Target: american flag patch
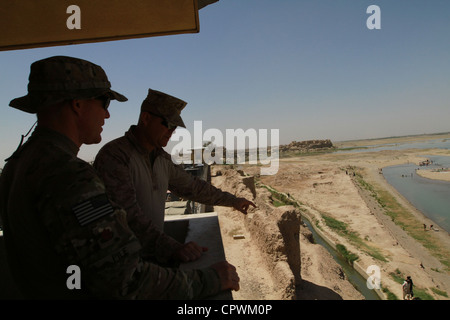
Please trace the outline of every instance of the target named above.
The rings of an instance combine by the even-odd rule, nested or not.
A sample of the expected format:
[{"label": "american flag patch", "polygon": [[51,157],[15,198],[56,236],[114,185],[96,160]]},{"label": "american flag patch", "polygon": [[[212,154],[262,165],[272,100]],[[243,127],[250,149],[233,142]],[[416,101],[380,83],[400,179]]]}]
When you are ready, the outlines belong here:
[{"label": "american flag patch", "polygon": [[98,196],[94,197],[75,205],[72,209],[77,219],[81,226],[84,226],[104,216],[111,214],[114,210],[111,205],[105,193]]}]

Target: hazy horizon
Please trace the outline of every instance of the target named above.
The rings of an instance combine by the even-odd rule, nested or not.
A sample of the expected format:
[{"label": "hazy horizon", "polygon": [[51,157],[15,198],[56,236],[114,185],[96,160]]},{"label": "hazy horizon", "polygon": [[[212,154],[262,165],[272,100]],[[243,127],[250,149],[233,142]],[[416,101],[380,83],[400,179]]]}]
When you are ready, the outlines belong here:
[{"label": "hazy horizon", "polygon": [[[79,157],[90,162],[103,144],[124,134],[132,124],[137,122],[140,106],[149,88],[162,91],[185,100],[188,104],[181,114],[189,132],[193,132],[194,121],[202,120],[204,131],[211,128],[224,132],[228,129],[278,129],[280,146],[295,141],[318,140],[329,139],[334,142],[441,133],[449,132],[450,104],[450,18],[450,1],[440,0],[426,2],[418,0],[337,1],[331,0],[300,1],[296,0],[272,1],[266,0],[221,0],[199,11],[200,33],[43,48],[0,52],[0,167],[17,147],[22,134],[27,132],[36,120],[35,116],[8,107],[10,100],[26,95],[30,64],[37,60],[56,55],[67,55],[92,61],[105,69],[113,88],[130,99],[125,103],[111,102],[110,110],[111,118],[105,121],[101,144],[81,147]],[[366,23],[370,16],[366,11],[371,4],[380,7],[381,29],[369,29]]]}]

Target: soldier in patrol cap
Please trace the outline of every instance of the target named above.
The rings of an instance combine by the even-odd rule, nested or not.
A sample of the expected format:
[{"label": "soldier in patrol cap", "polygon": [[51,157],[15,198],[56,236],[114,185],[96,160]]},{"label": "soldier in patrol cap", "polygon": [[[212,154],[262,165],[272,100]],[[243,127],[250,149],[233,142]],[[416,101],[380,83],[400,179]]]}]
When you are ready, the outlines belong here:
[{"label": "soldier in patrol cap", "polygon": [[146,112],[161,118],[165,120],[170,128],[168,129],[174,129],[177,127],[181,127],[186,128],[186,127],[181,117],[181,113],[187,104],[186,102],[182,100],[162,92],[155,90],[149,89],[147,96],[142,103],[141,108],[141,112]]},{"label": "soldier in patrol cap", "polygon": [[157,90],[149,89],[148,94],[142,103],[138,124],[131,126],[125,135],[114,140],[102,147],[95,159],[94,166],[105,184],[108,193],[114,202],[127,209],[127,218],[130,226],[142,244],[145,257],[162,265],[173,263],[192,261],[198,259],[207,248],[199,246],[196,242],[180,243],[163,232],[167,190],[183,198],[209,205],[218,205],[232,207],[246,214],[250,205],[255,207],[254,203],[244,198],[240,198],[216,188],[209,183],[193,176],[185,171],[182,167],[174,164],[169,154],[163,150],[177,127],[186,127],[180,115],[187,103],[180,99]]},{"label": "soldier in patrol cap", "polygon": [[225,262],[200,270],[181,271],[168,269],[143,261],[141,244],[127,224],[125,211],[110,201],[106,194],[105,186],[91,165],[76,157],[81,144],[99,143],[105,118],[109,118],[108,107],[110,100],[127,101],[124,96],[112,90],[106,74],[101,67],[90,62],[72,57],[57,56],[35,62],[31,66],[27,96],[11,100],[10,106],[23,111],[37,114],[37,126],[30,138],[14,152],[5,167],[0,178],[0,213],[3,223],[8,262],[18,288],[25,298],[52,299],[81,298],[174,299],[200,298],[217,293],[225,289],[239,289],[239,278],[233,266]]}]

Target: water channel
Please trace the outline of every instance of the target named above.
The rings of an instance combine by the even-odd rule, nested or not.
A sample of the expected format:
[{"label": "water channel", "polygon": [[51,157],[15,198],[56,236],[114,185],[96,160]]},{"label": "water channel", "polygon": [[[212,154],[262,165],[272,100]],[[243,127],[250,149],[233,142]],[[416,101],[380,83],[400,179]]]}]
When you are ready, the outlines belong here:
[{"label": "water channel", "polygon": [[341,267],[346,275],[348,279],[357,290],[364,296],[366,300],[380,300],[380,298],[375,291],[368,288],[366,283],[366,279],[359,273],[332,247],[317,234],[314,229],[311,225],[307,219],[303,219],[309,230],[312,232],[315,243],[320,245],[324,247],[331,254],[334,259]]}]

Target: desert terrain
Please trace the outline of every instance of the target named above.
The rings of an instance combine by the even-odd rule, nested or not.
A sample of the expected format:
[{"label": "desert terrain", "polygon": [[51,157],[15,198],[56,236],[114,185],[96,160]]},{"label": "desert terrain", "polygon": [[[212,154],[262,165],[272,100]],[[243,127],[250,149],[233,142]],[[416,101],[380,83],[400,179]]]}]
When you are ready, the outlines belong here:
[{"label": "desert terrain", "polygon": [[[272,188],[297,203],[302,219],[306,219],[332,243],[345,246],[347,251],[357,256],[354,266],[363,273],[371,266],[376,266],[380,272],[381,292],[380,297],[384,299],[403,299],[401,281],[411,275],[417,293],[429,299],[448,300],[450,293],[450,235],[444,231],[424,230],[423,225],[436,224],[428,219],[388,184],[381,173],[383,167],[406,163],[418,163],[425,159],[420,156],[424,150],[408,149],[410,150],[348,153],[327,153],[281,158],[278,174],[270,176],[259,176],[260,167],[247,165],[239,166],[246,176],[253,176],[258,184]],[[277,290],[270,270],[266,268],[258,249],[252,240],[253,235],[247,228],[242,215],[228,208],[216,207],[219,216],[227,259],[236,266],[241,278],[241,290],[234,293],[234,299],[284,299]],[[323,247],[313,243],[309,232],[302,224],[300,231],[301,280],[296,289],[296,299],[333,299],[356,300],[365,299],[351,285],[340,267]],[[233,193],[251,198],[252,194],[233,185],[227,187],[226,176],[213,176],[212,183]],[[391,196],[396,206],[406,213],[403,218],[389,216],[387,211],[392,209],[383,206],[378,199]],[[337,145],[341,148],[368,145],[367,141],[354,141]],[[427,150],[427,154],[450,155],[449,150]],[[393,138],[389,142],[382,139],[382,143],[403,142],[405,138]],[[430,178],[444,179],[444,173]],[[254,193],[263,192],[264,188],[257,187]],[[238,241],[230,235],[242,235]],[[250,215],[259,208],[248,211]]]}]

